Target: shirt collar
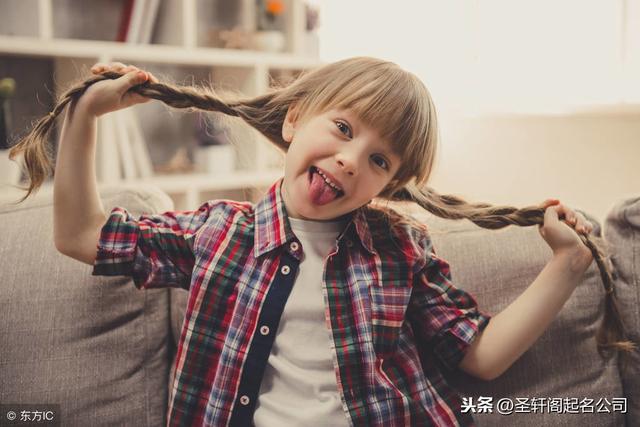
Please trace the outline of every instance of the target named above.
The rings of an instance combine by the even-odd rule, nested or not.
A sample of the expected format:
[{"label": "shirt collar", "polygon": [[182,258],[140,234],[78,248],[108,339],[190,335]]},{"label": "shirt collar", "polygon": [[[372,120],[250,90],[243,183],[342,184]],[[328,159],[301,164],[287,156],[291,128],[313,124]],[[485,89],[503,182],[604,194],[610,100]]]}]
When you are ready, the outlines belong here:
[{"label": "shirt collar", "polygon": [[373,244],[368,221],[365,212],[366,207],[361,207],[352,212],[352,216],[351,220],[338,240],[341,240],[346,233],[351,232],[350,230],[355,229],[355,234],[364,248],[372,255],[377,254],[377,251],[373,248]]},{"label": "shirt collar", "polygon": [[[255,206],[255,225],[254,252],[256,258],[295,239],[295,235],[291,229],[281,193],[282,178],[281,178],[271,186],[265,195]],[[363,247],[372,254],[376,254],[372,242],[370,231],[364,210],[364,206],[350,213],[351,218],[344,230],[338,238],[339,242],[351,229],[355,229],[355,233]]]}]

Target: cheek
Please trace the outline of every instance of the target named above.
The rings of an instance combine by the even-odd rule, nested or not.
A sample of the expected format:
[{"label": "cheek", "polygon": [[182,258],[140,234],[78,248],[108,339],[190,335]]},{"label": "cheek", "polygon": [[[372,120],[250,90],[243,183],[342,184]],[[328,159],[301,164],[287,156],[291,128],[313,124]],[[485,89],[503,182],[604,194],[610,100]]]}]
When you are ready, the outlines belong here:
[{"label": "cheek", "polygon": [[298,166],[303,166],[302,163],[307,163],[313,161],[319,157],[323,156],[325,151],[326,151],[324,146],[317,143],[306,141],[296,141],[289,147],[288,153],[293,161],[298,162]]},{"label": "cheek", "polygon": [[394,186],[385,178],[377,180],[371,180],[372,184],[369,191],[375,193],[371,197],[378,197],[388,195],[389,189]]},{"label": "cheek", "polygon": [[299,144],[293,143],[285,154],[284,162],[284,166],[285,174],[292,177],[301,173],[308,167],[309,160],[307,152],[301,148]]}]

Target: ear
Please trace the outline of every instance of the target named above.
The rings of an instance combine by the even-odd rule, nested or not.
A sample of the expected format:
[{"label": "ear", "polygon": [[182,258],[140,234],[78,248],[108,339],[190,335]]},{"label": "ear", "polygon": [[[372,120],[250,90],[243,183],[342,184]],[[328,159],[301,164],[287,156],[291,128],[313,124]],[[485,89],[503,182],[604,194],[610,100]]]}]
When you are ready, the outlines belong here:
[{"label": "ear", "polygon": [[285,119],[283,123],[282,132],[282,137],[285,142],[291,143],[293,139],[295,132],[295,127],[297,120],[297,109],[295,105],[291,104],[288,109]]}]

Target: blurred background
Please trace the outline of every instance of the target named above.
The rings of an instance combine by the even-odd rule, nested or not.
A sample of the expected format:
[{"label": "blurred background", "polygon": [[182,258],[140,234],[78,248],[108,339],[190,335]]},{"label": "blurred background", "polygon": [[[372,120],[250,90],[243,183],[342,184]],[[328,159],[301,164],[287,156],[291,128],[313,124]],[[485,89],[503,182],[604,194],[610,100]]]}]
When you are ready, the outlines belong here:
[{"label": "blurred background", "polygon": [[[640,0],[486,0],[462,1],[292,0],[284,1],[250,0],[233,1],[177,0],[3,0],[0,4],[0,79],[4,79],[3,110],[6,148],[27,131],[31,122],[52,109],[56,96],[72,82],[86,77],[88,68],[96,62],[120,61],[148,69],[162,80],[180,84],[208,85],[250,96],[263,92],[276,83],[286,83],[306,69],[347,57],[366,55],[392,60],[421,78],[431,92],[438,110],[441,140],[437,166],[430,185],[441,193],[452,193],[470,200],[523,207],[554,197],[601,220],[615,202],[640,192]],[[98,178],[101,183],[150,182],[169,193],[178,208],[192,209],[203,200],[216,197],[253,199],[281,174],[282,156],[251,129],[218,115],[173,110],[155,101],[100,120]],[[56,134],[51,137],[52,156],[57,145]],[[5,177],[4,194],[11,177]],[[0,169],[11,169],[5,161]]]}]

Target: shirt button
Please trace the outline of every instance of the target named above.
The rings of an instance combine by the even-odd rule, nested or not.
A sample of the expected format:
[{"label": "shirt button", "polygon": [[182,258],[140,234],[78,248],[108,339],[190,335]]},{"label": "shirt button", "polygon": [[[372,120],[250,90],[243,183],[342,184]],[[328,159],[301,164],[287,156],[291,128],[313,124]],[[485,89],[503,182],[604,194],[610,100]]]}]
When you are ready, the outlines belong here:
[{"label": "shirt button", "polygon": [[348,247],[352,247],[353,245],[353,241],[351,240],[347,240],[346,243]]},{"label": "shirt button", "polygon": [[249,404],[250,400],[248,396],[244,395],[240,397],[240,403],[245,406]]},{"label": "shirt button", "polygon": [[263,335],[268,335],[270,330],[269,331],[269,327],[265,325],[262,325],[260,329],[260,333]]},{"label": "shirt button", "polygon": [[299,244],[295,241],[291,243],[290,246],[291,251],[295,251],[294,252],[298,250],[299,246]]},{"label": "shirt button", "polygon": [[290,271],[290,267],[288,265],[284,265],[281,269],[281,273],[284,275],[288,275]]}]

